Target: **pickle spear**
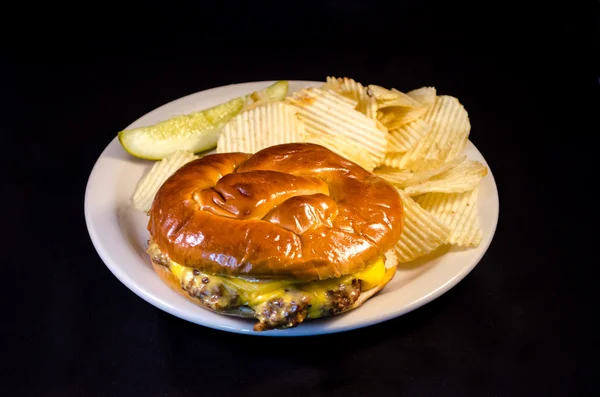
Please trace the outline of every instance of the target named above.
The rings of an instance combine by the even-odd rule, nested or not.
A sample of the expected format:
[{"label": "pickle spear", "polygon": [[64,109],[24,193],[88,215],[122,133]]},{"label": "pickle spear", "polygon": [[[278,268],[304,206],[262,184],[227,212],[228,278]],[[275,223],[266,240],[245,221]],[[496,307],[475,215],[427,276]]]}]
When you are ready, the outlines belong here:
[{"label": "pickle spear", "polygon": [[118,132],[118,138],[123,148],[130,154],[138,158],[150,160],[159,160],[178,150],[199,153],[216,147],[218,139],[225,124],[251,104],[258,101],[274,101],[283,100],[287,94],[288,88],[288,81],[279,81],[261,91],[254,92],[246,96],[239,97],[213,107],[184,115],[178,115],[153,125],[125,130]]}]

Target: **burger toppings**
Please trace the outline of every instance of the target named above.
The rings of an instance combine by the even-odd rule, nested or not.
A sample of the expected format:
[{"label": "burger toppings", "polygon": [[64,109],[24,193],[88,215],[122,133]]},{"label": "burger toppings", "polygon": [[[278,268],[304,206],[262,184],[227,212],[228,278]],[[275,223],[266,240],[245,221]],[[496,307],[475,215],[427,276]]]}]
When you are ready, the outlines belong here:
[{"label": "burger toppings", "polygon": [[271,299],[255,308],[255,317],[260,321],[254,326],[254,330],[260,331],[277,328],[289,328],[294,327],[301,323],[307,317],[309,304],[310,300],[307,296],[295,291],[292,293],[288,290],[283,297]]},{"label": "burger toppings", "polygon": [[361,282],[357,279],[353,279],[350,284],[341,284],[337,290],[328,290],[326,293],[327,299],[329,304],[322,308],[327,311],[322,315],[330,315],[347,310],[356,302],[361,293]]},{"label": "burger toppings", "polygon": [[254,327],[255,331],[295,327],[308,318],[317,318],[329,316],[351,309],[363,291],[374,287],[392,276],[392,272],[387,272],[383,257],[361,272],[338,278],[309,282],[301,280],[268,280],[246,279],[206,273],[198,269],[182,266],[174,262],[161,252],[156,244],[151,242],[148,250],[154,262],[168,269],[180,282],[181,288],[191,297],[198,300],[199,304],[218,312],[230,312],[240,308],[250,309],[254,312],[254,316],[258,321]]},{"label": "burger toppings", "polygon": [[[191,274],[189,271],[181,282],[181,286],[190,296],[200,300],[205,305],[216,311],[239,306],[239,295],[233,290],[228,288],[217,280],[212,280],[203,274],[201,278],[199,271],[195,269]],[[198,273],[198,275],[193,274]]]}]

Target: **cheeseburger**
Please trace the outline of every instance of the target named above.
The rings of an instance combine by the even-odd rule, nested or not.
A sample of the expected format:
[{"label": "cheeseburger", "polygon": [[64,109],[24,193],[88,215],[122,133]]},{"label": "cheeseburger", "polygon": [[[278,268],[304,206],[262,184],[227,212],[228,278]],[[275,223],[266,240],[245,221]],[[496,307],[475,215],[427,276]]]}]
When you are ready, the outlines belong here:
[{"label": "cheeseburger", "polygon": [[393,249],[403,230],[403,205],[397,190],[386,181],[322,146],[306,143],[294,143],[268,147],[252,155],[241,153],[211,154],[188,163],[166,180],[153,199],[148,226],[150,237],[148,251],[155,271],[170,288],[201,307],[221,314],[255,318],[255,331],[294,327],[306,320],[335,315],[358,307],[384,287],[394,276],[397,264]]}]

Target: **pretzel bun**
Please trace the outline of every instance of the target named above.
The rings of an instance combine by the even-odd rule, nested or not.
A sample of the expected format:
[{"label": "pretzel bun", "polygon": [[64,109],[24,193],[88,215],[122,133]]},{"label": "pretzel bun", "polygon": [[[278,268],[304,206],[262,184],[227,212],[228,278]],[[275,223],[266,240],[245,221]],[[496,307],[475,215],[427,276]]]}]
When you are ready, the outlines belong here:
[{"label": "pretzel bun", "polygon": [[252,155],[241,153],[211,154],[188,163],[167,179],[156,194],[150,213],[148,228],[152,239],[170,259],[184,266],[215,274],[264,278],[295,278],[310,281],[342,276],[363,270],[369,263],[392,248],[399,239],[403,228],[403,208],[400,195],[394,187],[384,180],[322,146],[306,143],[293,143],[268,147]]}]

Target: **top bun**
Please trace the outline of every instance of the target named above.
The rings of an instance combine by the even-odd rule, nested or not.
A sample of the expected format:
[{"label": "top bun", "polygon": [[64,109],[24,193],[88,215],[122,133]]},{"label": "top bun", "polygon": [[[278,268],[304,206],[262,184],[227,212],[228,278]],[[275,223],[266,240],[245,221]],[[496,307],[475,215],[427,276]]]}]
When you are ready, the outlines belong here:
[{"label": "top bun", "polygon": [[177,263],[209,273],[267,278],[293,278],[315,280],[341,276],[363,270],[367,265],[393,247],[400,237],[403,226],[403,208],[401,198],[396,189],[384,180],[322,146],[306,143],[294,143],[268,147],[252,155],[237,153],[211,154],[188,163],[167,179],[156,194],[150,213],[148,227],[151,237],[161,250]]}]

